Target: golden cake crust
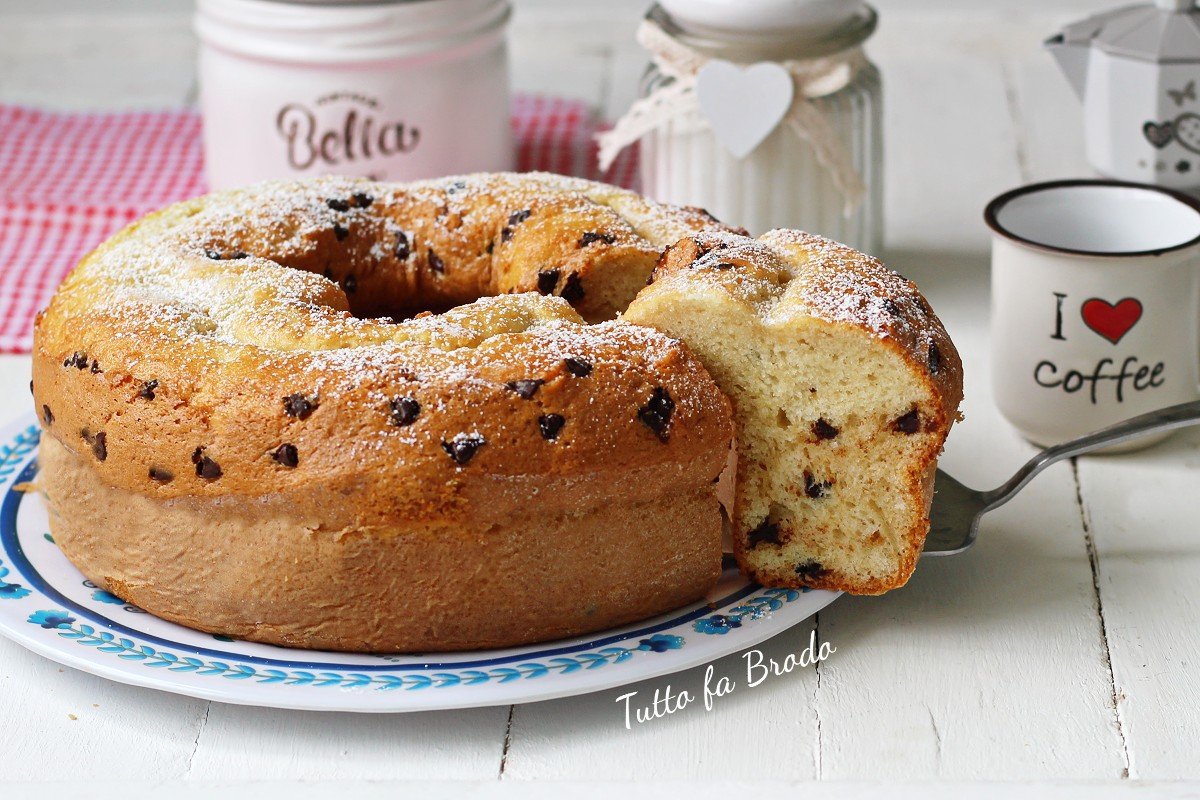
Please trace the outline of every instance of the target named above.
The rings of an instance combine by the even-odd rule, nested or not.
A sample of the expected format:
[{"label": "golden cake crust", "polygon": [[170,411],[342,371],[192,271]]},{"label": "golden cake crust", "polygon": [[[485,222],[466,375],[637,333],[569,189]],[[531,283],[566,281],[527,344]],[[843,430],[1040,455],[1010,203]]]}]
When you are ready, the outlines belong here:
[{"label": "golden cake crust", "polygon": [[[440,552],[448,535],[459,542],[430,563],[449,571],[449,551],[459,555],[458,575],[484,571],[493,536],[519,540],[522,527],[582,531],[558,545],[581,556],[575,569],[544,575],[544,583],[627,597],[598,610],[566,605],[496,634],[481,600],[460,609],[477,623],[441,643],[446,648],[510,644],[602,628],[699,598],[719,572],[719,510],[710,485],[724,464],[731,429],[727,401],[686,346],[652,330],[616,321],[586,324],[568,301],[593,320],[607,318],[644,282],[663,248],[682,234],[721,226],[699,211],[659,207],[613,187],[550,176],[476,175],[404,186],[335,179],[254,187],[177,204],[126,228],[83,260],[36,321],[33,393],[49,434],[62,448],[60,473],[95,473],[95,497],[159,509],[162,535],[137,530],[137,519],[113,511],[104,548],[85,534],[81,482],[41,478],[64,551],[92,579],[153,612],[184,619],[154,583],[154,573],[195,575],[188,625],[296,646],[399,651],[439,646],[436,639],[397,622],[358,629],[351,614],[336,635],[324,624],[306,635],[294,608],[335,608],[354,582],[373,581],[382,597],[398,582],[397,541]],[[260,581],[220,581],[228,597],[217,597],[210,560],[236,553],[168,532],[167,518],[212,518],[215,531],[261,506],[291,510],[297,523],[277,538],[281,554]],[[653,531],[665,518],[647,511],[690,496],[688,563],[669,571],[680,581],[670,593],[639,592],[671,557],[674,531]],[[628,574],[590,562],[592,527],[566,525],[615,504],[630,510],[606,515],[613,544],[636,541],[642,562]],[[319,556],[335,560],[325,587],[289,595],[287,565]],[[336,571],[338,543],[355,541],[357,565],[375,559],[376,572]],[[477,302],[399,323],[376,315],[400,309],[454,305],[492,294]],[[516,574],[496,574],[489,586],[518,585],[511,599],[532,601],[537,585]],[[124,550],[145,560],[135,567],[116,557]],[[244,607],[257,608],[255,619],[238,618]]]}]

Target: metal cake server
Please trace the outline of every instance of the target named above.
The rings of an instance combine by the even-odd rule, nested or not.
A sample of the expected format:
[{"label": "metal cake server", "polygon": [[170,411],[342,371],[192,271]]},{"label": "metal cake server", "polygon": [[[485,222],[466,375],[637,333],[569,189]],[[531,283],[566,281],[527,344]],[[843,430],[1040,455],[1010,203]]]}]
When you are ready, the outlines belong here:
[{"label": "metal cake server", "polygon": [[1008,502],[1038,474],[1047,467],[1062,460],[1128,441],[1150,433],[1167,431],[1200,423],[1200,401],[1192,401],[1139,415],[1098,431],[1044,450],[1032,458],[1004,484],[987,492],[969,488],[939,469],[936,474],[935,493],[930,514],[931,528],[924,545],[923,554],[927,556],[943,556],[961,553],[973,545],[977,537],[980,518],[987,512]]}]

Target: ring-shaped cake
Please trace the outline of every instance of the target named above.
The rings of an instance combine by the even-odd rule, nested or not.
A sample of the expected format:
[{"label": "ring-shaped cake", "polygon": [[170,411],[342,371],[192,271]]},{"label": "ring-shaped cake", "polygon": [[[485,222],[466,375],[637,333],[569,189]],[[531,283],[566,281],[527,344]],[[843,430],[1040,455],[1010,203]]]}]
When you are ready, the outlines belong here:
[{"label": "ring-shaped cake", "polygon": [[161,617],[215,633],[296,647],[377,652],[470,649],[520,644],[613,627],[697,600],[717,581],[721,560],[721,516],[714,485],[726,462],[733,428],[727,399],[685,345],[649,328],[611,320],[645,283],[663,249],[688,233],[729,230],[699,210],[662,207],[614,187],[553,176],[499,174],[404,185],[333,179],[253,187],[182,202],[133,224],[82,260],[36,323],[33,390],[45,427],[39,484],[48,501],[53,535],[68,557],[96,584]]}]

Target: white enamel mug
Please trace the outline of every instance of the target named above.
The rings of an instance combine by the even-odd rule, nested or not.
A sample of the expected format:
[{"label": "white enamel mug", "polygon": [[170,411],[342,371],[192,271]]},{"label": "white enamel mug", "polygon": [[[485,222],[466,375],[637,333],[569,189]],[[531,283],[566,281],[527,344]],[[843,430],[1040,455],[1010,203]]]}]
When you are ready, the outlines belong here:
[{"label": "white enamel mug", "polygon": [[[999,196],[986,207],[985,220],[993,232],[991,285],[991,374],[995,400],[1002,414],[1030,441],[1046,447],[1151,410],[1200,398],[1200,201],[1156,186],[1100,180],[1071,180],[1025,186]],[[1119,449],[1136,449],[1163,439],[1166,435],[1136,441]]]}]

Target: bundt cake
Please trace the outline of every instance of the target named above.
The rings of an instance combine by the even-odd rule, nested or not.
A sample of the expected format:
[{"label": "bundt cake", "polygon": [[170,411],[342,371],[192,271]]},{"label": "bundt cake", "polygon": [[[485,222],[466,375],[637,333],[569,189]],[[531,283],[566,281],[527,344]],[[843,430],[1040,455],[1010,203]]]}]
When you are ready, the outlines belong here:
[{"label": "bundt cake", "polygon": [[726,398],[686,346],[650,328],[605,320],[633,299],[665,246],[689,233],[723,228],[699,211],[662,207],[610,186],[549,176],[478,175],[404,186],[338,179],[267,185],[182,202],[131,225],[83,259],[36,322],[32,389],[45,427],[38,482],[48,504],[52,534],[68,558],[94,583],[156,615],[210,632],[288,646],[378,652],[472,649],[519,644],[606,629],[703,598],[721,572],[721,515],[713,485],[726,461],[733,426]]},{"label": "bundt cake", "polygon": [[401,185],[333,178],[261,185],[179,203],[129,226],[82,260],[35,323],[33,390],[45,429],[38,479],[61,550],[96,584],[156,615],[213,633],[296,647],[383,652],[473,649],[521,644],[607,629],[703,598],[721,573],[722,513],[716,494],[735,439],[734,550],[744,572],[767,586],[812,586],[870,593],[903,584],[912,570],[925,535],[935,461],[961,400],[961,370],[955,348],[915,287],[865,255],[808,234],[777,230],[754,240],[696,210],[661,206],[614,187],[556,176],[493,174]]},{"label": "bundt cake", "polygon": [[732,524],[735,555],[746,574],[766,586],[818,587],[873,595],[904,584],[913,570],[928,529],[936,461],[963,397],[960,359],[945,330],[915,286],[867,256],[820,237],[778,229],[756,239],[719,232],[693,234],[669,248],[654,272],[652,284],[639,294],[622,319],[654,328],[687,343],[732,401],[736,420],[737,474]]}]

